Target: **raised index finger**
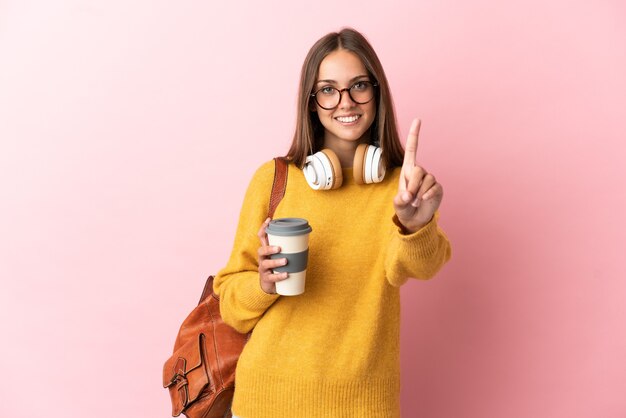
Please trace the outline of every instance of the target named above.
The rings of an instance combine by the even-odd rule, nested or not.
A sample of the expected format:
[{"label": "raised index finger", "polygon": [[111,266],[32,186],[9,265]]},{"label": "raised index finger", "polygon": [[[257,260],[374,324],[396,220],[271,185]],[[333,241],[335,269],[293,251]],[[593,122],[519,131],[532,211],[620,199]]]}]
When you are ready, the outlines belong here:
[{"label": "raised index finger", "polygon": [[418,137],[421,124],[421,120],[415,118],[411,125],[406,145],[403,165],[412,168],[415,164],[418,145]]}]

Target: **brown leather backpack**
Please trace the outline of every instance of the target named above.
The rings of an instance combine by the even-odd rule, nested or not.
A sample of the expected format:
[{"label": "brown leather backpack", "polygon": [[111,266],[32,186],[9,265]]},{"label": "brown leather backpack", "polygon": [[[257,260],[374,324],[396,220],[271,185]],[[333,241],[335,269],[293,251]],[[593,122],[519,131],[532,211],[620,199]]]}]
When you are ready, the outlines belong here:
[{"label": "brown leather backpack", "polygon": [[[250,334],[241,334],[222,321],[219,308],[219,298],[213,291],[213,276],[209,276],[206,282],[198,305],[182,323],[175,342],[173,355],[165,362],[163,370],[163,387],[169,389],[172,405],[172,414],[175,418],[182,413],[189,418],[223,418],[232,416],[230,409],[234,392],[236,363]],[[287,162],[281,158],[275,158],[275,172],[270,201],[268,216],[272,217],[277,206],[284,195],[287,179]]]}]

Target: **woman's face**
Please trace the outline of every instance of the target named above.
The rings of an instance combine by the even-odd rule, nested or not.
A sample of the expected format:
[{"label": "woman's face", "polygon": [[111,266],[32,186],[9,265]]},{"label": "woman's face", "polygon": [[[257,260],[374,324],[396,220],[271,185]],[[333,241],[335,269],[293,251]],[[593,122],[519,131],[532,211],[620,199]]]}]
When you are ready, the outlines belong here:
[{"label": "woman's face", "polygon": [[[341,93],[341,101],[336,108],[327,110],[319,106],[317,102],[313,100],[319,119],[325,130],[324,144],[334,143],[346,141],[358,143],[367,142],[366,135],[376,116],[376,99],[374,98],[366,104],[354,103],[347,90]],[[339,49],[326,56],[320,64],[318,75],[313,91],[317,92],[324,87],[333,87],[339,90],[353,86],[360,81],[368,81],[372,82],[364,65],[357,55],[344,49]],[[358,84],[354,90],[362,87]]]}]

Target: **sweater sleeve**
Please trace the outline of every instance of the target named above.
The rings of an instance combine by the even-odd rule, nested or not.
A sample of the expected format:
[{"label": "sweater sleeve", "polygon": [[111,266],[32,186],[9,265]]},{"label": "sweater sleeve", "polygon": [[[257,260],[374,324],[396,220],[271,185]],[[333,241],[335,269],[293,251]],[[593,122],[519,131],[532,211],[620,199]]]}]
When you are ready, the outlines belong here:
[{"label": "sweater sleeve", "polygon": [[241,333],[246,333],[253,329],[255,325],[269,307],[276,301],[279,296],[265,293],[260,286],[258,270],[258,250],[261,244],[257,234],[261,225],[267,217],[271,190],[274,174],[274,162],[270,161],[258,169],[248,187],[241,210],[233,247],[229,260],[225,267],[219,271],[214,280],[214,291],[220,298],[220,312],[224,321]]},{"label": "sweater sleeve", "polygon": [[446,236],[437,223],[440,212],[436,212],[430,222],[414,233],[406,234],[402,233],[402,225],[394,213],[392,220],[397,227],[393,230],[385,259],[385,270],[387,279],[393,286],[399,286],[403,284],[411,277],[419,279],[431,279],[451,257],[451,246]]}]

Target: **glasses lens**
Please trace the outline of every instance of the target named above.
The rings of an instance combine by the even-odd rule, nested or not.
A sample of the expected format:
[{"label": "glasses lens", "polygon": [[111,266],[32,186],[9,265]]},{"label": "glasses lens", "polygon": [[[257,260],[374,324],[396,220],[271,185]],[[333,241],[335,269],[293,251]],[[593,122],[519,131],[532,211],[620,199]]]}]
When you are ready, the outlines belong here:
[{"label": "glasses lens", "polygon": [[372,83],[365,81],[361,81],[356,83],[351,87],[349,91],[351,97],[353,101],[359,104],[363,104],[367,103],[373,99],[374,93],[374,89]]},{"label": "glasses lens", "polygon": [[340,93],[337,89],[328,86],[323,88],[316,92],[315,98],[320,107],[327,109],[331,109],[335,107],[339,104],[340,98]]}]

